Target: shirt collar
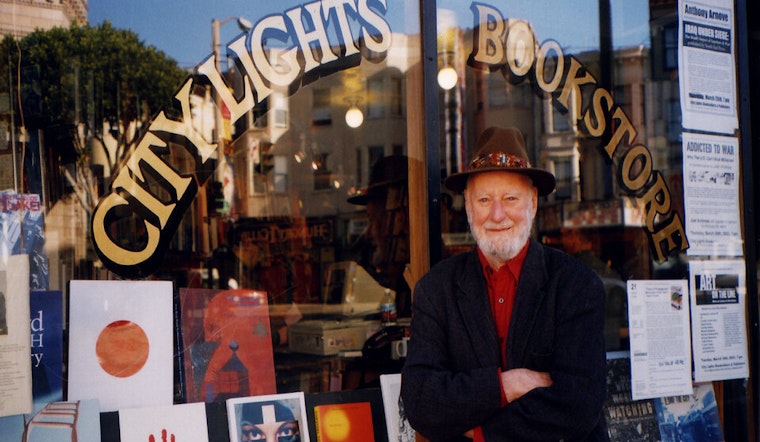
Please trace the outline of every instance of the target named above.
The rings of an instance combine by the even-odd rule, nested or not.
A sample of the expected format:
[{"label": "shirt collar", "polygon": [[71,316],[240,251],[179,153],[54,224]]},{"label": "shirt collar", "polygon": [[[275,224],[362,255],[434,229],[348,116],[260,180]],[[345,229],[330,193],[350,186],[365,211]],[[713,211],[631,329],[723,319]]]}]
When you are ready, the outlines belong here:
[{"label": "shirt collar", "polygon": [[488,262],[485,256],[479,247],[477,249],[478,257],[486,277],[488,280],[495,273],[506,269],[514,276],[515,281],[519,279],[520,273],[528,251],[530,240],[528,240],[518,254],[513,258],[508,261],[498,269],[493,269]]}]

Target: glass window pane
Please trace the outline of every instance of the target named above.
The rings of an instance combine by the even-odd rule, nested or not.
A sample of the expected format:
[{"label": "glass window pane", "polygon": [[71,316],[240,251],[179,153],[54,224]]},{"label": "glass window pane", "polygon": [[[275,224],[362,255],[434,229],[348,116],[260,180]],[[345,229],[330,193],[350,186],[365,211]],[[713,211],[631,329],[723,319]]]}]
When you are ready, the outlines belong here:
[{"label": "glass window pane", "polygon": [[[601,276],[608,286],[608,350],[627,349],[625,283],[628,279],[657,279],[671,275],[686,276],[681,244],[665,252],[652,246],[652,234],[647,228],[637,196],[620,176],[624,153],[634,141],[623,139],[618,151],[605,152],[605,144],[622,120],[636,129],[635,142],[647,150],[652,169],[663,176],[671,203],[666,213],[682,215],[680,144],[680,107],[675,59],[677,52],[677,17],[674,10],[640,0],[632,2],[613,2],[606,6],[598,1],[562,2],[497,1],[472,6],[453,1],[439,1],[438,22],[438,53],[442,168],[445,176],[466,169],[479,134],[490,126],[515,127],[523,134],[531,163],[554,173],[557,180],[556,191],[541,199],[533,233],[541,242],[579,256]],[[472,237],[463,236],[469,229],[461,197],[442,186],[447,194],[443,217],[444,252],[447,256],[467,250],[462,241],[475,245]],[[443,82],[444,73],[454,68],[453,81]],[[607,102],[599,101],[604,90]]]}]

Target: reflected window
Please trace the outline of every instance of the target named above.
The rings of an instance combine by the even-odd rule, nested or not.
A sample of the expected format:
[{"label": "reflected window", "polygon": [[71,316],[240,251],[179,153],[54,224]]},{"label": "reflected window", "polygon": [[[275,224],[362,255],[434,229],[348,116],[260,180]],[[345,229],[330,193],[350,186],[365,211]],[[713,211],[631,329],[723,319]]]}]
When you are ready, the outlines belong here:
[{"label": "reflected window", "polygon": [[330,100],[331,94],[329,89],[323,88],[315,88],[313,91],[312,123],[317,126],[331,125],[332,121],[332,112],[330,104]]}]

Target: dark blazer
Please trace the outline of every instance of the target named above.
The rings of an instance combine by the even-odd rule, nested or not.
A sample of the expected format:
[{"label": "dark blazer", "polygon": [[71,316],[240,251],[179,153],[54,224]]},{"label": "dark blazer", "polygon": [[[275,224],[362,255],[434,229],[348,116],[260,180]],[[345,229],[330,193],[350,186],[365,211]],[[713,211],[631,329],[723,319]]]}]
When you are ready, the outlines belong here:
[{"label": "dark blazer", "polygon": [[603,284],[593,271],[574,258],[531,240],[518,284],[507,342],[507,369],[520,368],[549,372],[553,381],[553,386],[534,390],[501,408],[500,351],[489,303],[486,283],[476,251],[454,256],[436,265],[419,282],[414,290],[412,326],[407,358],[402,374],[402,398],[406,414],[412,427],[431,441],[467,439],[460,437],[468,430],[481,425],[486,441],[607,440],[606,425],[602,414],[606,388],[606,363],[604,343],[604,325],[605,297]]}]

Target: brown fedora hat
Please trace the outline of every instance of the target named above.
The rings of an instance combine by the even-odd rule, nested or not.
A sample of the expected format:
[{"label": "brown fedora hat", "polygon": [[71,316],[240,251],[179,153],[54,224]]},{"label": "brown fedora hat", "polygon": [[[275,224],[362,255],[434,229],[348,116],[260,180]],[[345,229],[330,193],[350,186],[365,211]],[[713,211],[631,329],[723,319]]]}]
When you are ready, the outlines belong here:
[{"label": "brown fedora hat", "polygon": [[529,161],[523,137],[520,131],[514,128],[508,128],[490,127],[484,131],[477,140],[475,152],[470,163],[465,171],[448,176],[445,180],[446,187],[453,191],[462,192],[466,187],[469,176],[476,173],[495,171],[504,171],[524,174],[531,178],[540,196],[548,195],[554,190],[556,183],[554,175],[545,170],[532,167]]}]

